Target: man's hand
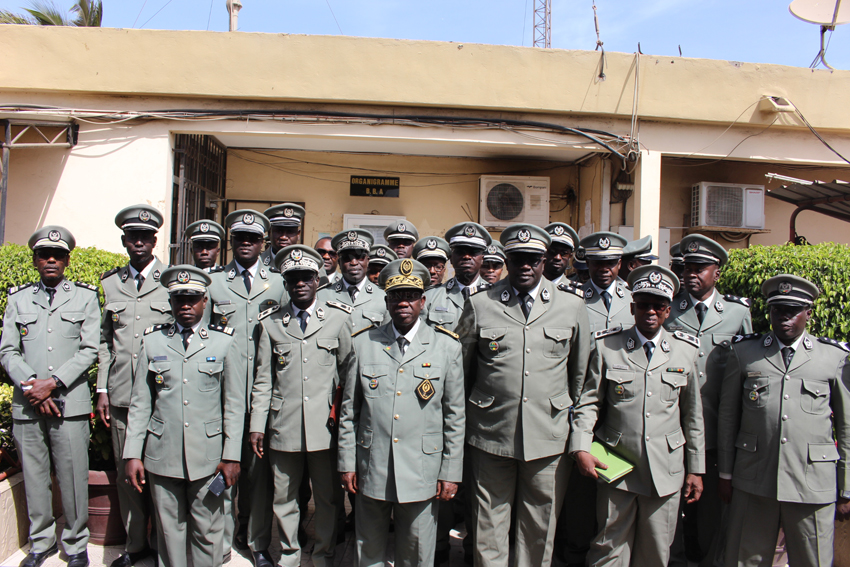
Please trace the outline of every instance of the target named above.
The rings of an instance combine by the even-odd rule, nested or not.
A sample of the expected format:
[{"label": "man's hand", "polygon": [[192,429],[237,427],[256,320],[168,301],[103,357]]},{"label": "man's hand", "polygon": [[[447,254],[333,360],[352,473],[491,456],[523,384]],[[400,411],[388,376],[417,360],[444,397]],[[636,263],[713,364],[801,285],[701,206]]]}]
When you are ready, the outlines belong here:
[{"label": "man's hand", "polygon": [[341,479],[343,487],[346,491],[352,494],[356,494],[358,489],[358,485],[357,476],[355,472],[345,472],[341,474]]},{"label": "man's hand", "polygon": [[722,479],[722,478],[718,480],[718,495],[721,500],[722,501],[728,504],[731,502],[732,496],[732,479]]},{"label": "man's hand", "polygon": [[[25,398],[34,407],[39,405],[52,396],[53,389],[57,389],[55,380],[51,378],[43,379],[37,379],[33,378],[29,380],[21,383],[22,390]],[[31,388],[23,389],[30,386]]]},{"label": "man's hand", "polygon": [[109,401],[108,394],[103,392],[98,394],[96,408],[96,412],[100,419],[106,426],[108,429],[110,426],[110,422]]},{"label": "man's hand", "polygon": [[578,466],[579,471],[582,475],[596,479],[598,479],[598,475],[594,468],[605,470],[609,467],[604,464],[595,457],[586,451],[578,451],[574,453],[574,458]]},{"label": "man's hand", "polygon": [[438,500],[448,501],[452,500],[455,496],[457,492],[458,488],[458,484],[453,482],[445,481],[438,481],[437,486],[437,492],[436,496]]},{"label": "man's hand", "polygon": [[53,398],[49,398],[36,407],[38,412],[45,416],[63,417],[60,411],[53,401]]},{"label": "man's hand", "polygon": [[843,522],[850,519],[850,499],[843,498],[839,498],[836,504],[836,519]]},{"label": "man's hand", "polygon": [[222,473],[227,487],[231,487],[237,482],[241,472],[241,467],[239,462],[235,461],[221,461],[217,467],[214,474]]},{"label": "man's hand", "polygon": [[125,473],[127,480],[140,494],[143,490],[145,482],[145,473],[143,463],[140,459],[129,459],[125,461]]},{"label": "man's hand", "polygon": [[685,481],[685,485],[684,496],[688,505],[699,500],[703,491],[703,483],[700,475],[693,474],[687,474]]},{"label": "man's hand", "polygon": [[264,437],[264,433],[258,432],[251,432],[249,437],[251,446],[256,456],[262,460],[264,452],[263,447]]}]

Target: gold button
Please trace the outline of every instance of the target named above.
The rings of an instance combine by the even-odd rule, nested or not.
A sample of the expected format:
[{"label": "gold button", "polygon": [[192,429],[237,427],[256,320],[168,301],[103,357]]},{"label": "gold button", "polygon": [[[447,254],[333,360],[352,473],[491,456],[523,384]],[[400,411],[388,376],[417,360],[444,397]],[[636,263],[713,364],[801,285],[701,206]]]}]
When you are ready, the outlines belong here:
[{"label": "gold button", "polygon": [[399,371],[399,373],[403,373],[404,372],[403,368],[400,368]]},{"label": "gold button", "polygon": [[398,443],[398,438],[394,438],[393,441],[394,443]]},{"label": "gold button", "polygon": [[402,392],[401,391],[397,391],[397,396],[401,396],[402,394]]},{"label": "gold button", "polygon": [[394,414],[394,419],[397,420],[399,419],[399,415],[397,413],[395,416]]}]

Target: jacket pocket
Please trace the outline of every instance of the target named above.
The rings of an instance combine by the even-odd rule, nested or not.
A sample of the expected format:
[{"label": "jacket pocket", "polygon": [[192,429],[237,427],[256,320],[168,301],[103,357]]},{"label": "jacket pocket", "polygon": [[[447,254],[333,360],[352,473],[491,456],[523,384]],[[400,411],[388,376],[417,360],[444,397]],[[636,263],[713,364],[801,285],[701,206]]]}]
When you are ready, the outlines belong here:
[{"label": "jacket pocket", "polygon": [[555,439],[566,437],[570,430],[569,411],[572,401],[568,392],[563,392],[549,398],[551,408],[552,428],[552,434]]},{"label": "jacket pocket", "polygon": [[201,383],[199,387],[200,391],[213,391],[218,389],[220,385],[221,374],[223,370],[223,362],[217,362],[199,362],[198,367]]},{"label": "jacket pocket", "polygon": [[831,442],[829,443],[808,443],[808,460],[806,468],[806,483],[811,490],[819,492],[835,492],[837,485],[837,468],[836,464],[840,457],[835,444]]},{"label": "jacket pocket", "polygon": [[170,373],[171,365],[171,361],[149,361],[148,370],[155,387],[158,389],[168,389],[172,380]]},{"label": "jacket pocket", "polygon": [[226,326],[227,324],[233,325],[232,318],[237,310],[237,306],[228,301],[227,303],[216,303],[213,307],[213,315],[212,319],[220,325]]},{"label": "jacket pocket", "polygon": [[636,374],[632,371],[622,371],[607,369],[605,375],[608,385],[607,398],[615,403],[626,403],[632,401],[635,396],[634,375]]},{"label": "jacket pocket", "polygon": [[442,463],[443,433],[434,433],[422,435],[422,480],[424,484],[429,485],[438,480],[440,469]]},{"label": "jacket pocket", "polygon": [[604,426],[595,432],[595,436],[603,443],[609,447],[613,448],[617,446],[622,437],[622,433],[608,426]]},{"label": "jacket pocket", "polygon": [[436,308],[438,307],[448,309],[442,306],[434,306],[432,305],[428,312],[426,320],[433,325],[439,325],[447,328],[452,329],[456,322],[458,314],[453,311],[447,311],[449,310],[441,311]]},{"label": "jacket pocket", "polygon": [[37,328],[38,313],[23,313],[19,312],[17,315],[16,322],[22,341],[26,341],[33,340],[38,335]]},{"label": "jacket pocket", "polygon": [[489,431],[498,426],[499,416],[494,411],[490,410],[495,400],[494,396],[474,387],[468,399],[469,404],[467,407],[467,427],[476,429],[480,431]]},{"label": "jacket pocket", "polygon": [[327,366],[334,365],[336,359],[335,352],[339,347],[339,342],[338,338],[317,338],[317,345],[319,348],[318,356],[320,365]]},{"label": "jacket pocket", "polygon": [[735,463],[733,471],[733,476],[744,480],[754,480],[758,471],[759,459],[757,453],[757,443],[758,439],[757,435],[744,432],[740,432],[737,437],[735,444],[736,450]]},{"label": "jacket pocket", "polygon": [[162,438],[165,428],[164,422],[155,416],[151,416],[147,430],[148,434],[146,438],[144,455],[146,459],[157,461],[162,459],[164,451],[164,444]]},{"label": "jacket pocket", "polygon": [[666,435],[669,453],[668,464],[670,474],[681,474],[684,470],[684,448],[686,441],[683,431],[679,429]]},{"label": "jacket pocket", "polygon": [[171,315],[171,304],[167,301],[151,301],[150,304],[150,309],[164,315]]},{"label": "jacket pocket", "polygon": [[79,339],[81,334],[81,326],[85,316],[84,312],[69,312],[61,312],[60,317],[62,321],[61,326],[61,335],[65,338]]},{"label": "jacket pocket", "polygon": [[473,405],[479,408],[484,409],[490,407],[493,403],[495,399],[494,396],[483,392],[477,388],[474,388],[469,398],[469,402]]},{"label": "jacket pocket", "polygon": [[687,384],[687,374],[670,372],[661,372],[662,390],[662,399],[669,404],[672,404],[678,401],[681,391]]},{"label": "jacket pocket", "polygon": [[273,348],[274,351],[272,364],[277,371],[283,371],[291,362],[291,343],[276,343]]},{"label": "jacket pocket", "polygon": [[572,336],[572,328],[543,327],[543,331],[546,338],[544,350],[544,356],[552,358],[564,358],[568,356],[570,349],[570,340]]},{"label": "jacket pocket", "polygon": [[507,327],[498,327],[496,328],[482,328],[479,332],[479,355],[485,360],[505,357],[511,350],[504,338],[507,331]]},{"label": "jacket pocket", "polygon": [[368,472],[371,459],[371,448],[373,433],[371,429],[365,428],[361,428],[357,431],[356,438],[356,472],[359,478],[359,482],[363,482]]},{"label": "jacket pocket", "polygon": [[746,378],[743,384],[743,407],[746,409],[757,409],[765,407],[768,401],[770,388],[769,377],[754,377],[750,378]]},{"label": "jacket pocket", "polygon": [[222,456],[223,446],[223,422],[222,418],[218,418],[205,423],[205,430],[207,438],[206,446],[207,448],[206,455],[208,461],[216,462],[220,462]]},{"label": "jacket pocket", "polygon": [[823,414],[831,409],[829,404],[830,396],[830,390],[829,383],[825,381],[809,380],[803,378],[801,390],[801,407],[804,412],[817,415]]},{"label": "jacket pocket", "polygon": [[104,313],[108,313],[112,323],[112,327],[118,329],[126,327],[130,316],[124,313],[126,309],[127,303],[125,302],[109,302],[104,307]]},{"label": "jacket pocket", "polygon": [[377,398],[385,395],[390,391],[388,374],[389,368],[387,365],[364,365],[361,370],[362,380],[362,388],[363,396],[367,398]]},{"label": "jacket pocket", "polygon": [[380,326],[383,320],[384,316],[384,312],[370,311],[364,310],[362,313],[362,317],[368,321],[366,327],[370,323],[376,326]]}]

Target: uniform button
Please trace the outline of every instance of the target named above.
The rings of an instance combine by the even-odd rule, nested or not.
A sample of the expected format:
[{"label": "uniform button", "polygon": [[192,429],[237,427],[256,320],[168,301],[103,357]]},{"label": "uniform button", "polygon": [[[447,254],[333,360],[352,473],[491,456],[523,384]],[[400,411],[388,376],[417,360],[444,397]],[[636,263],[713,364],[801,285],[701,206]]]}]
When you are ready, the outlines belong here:
[{"label": "uniform button", "polygon": [[253,355],[249,355],[249,360],[253,360]]},{"label": "uniform button", "polygon": [[308,379],[307,375],[306,377],[305,375],[303,378],[304,381],[307,381]]},{"label": "uniform button", "polygon": [[787,394],[785,394],[784,396],[784,400],[785,398],[786,400],[789,399],[789,395]]},{"label": "uniform button", "polygon": [[139,334],[135,334],[134,337],[134,338],[138,338],[139,336]]},{"label": "uniform button", "polygon": [[137,358],[137,354],[134,353],[133,356],[134,360],[135,359]]},{"label": "uniform button", "polygon": [[188,383],[188,380],[184,378],[183,381],[184,384]]},{"label": "uniform button", "polygon": [[652,392],[647,392],[647,397],[651,397],[652,396]]},{"label": "uniform button", "polygon": [[[400,368],[399,371],[399,373],[403,373],[404,372],[403,368]],[[305,361],[306,363],[306,360]]]},{"label": "uniform button", "polygon": [[401,396],[402,394],[402,392],[401,391],[397,391],[397,396]]},{"label": "uniform button", "polygon": [[252,337],[248,337],[248,340],[252,342],[253,340],[253,338]]},{"label": "uniform button", "polygon": [[704,334],[704,332],[700,332],[698,336],[702,337]]},{"label": "uniform button", "polygon": [[531,351],[530,347],[529,349],[528,347],[526,350],[527,353],[530,353]]},{"label": "uniform button", "polygon": [[525,376],[529,376],[530,374],[530,372],[529,371],[525,371]]},{"label": "uniform button", "polygon": [[699,357],[704,357],[704,352],[700,352],[699,355]]},{"label": "uniform button", "polygon": [[137,302],[141,302],[141,298],[137,298]]},{"label": "uniform button", "polygon": [[47,349],[48,351],[52,351],[53,350],[52,347],[49,346]]},{"label": "uniform button", "polygon": [[305,396],[304,399],[305,403],[307,401],[309,401],[309,396]]},{"label": "uniform button", "polygon": [[302,340],[302,344],[305,344],[306,346],[307,342],[305,339],[303,342]]},{"label": "uniform button", "polygon": [[652,374],[651,370],[650,372],[649,370],[646,374],[648,375],[646,376],[651,376]]},{"label": "uniform button", "polygon": [[184,359],[184,363],[187,363],[188,361],[188,359]]},{"label": "uniform button", "polygon": [[50,328],[48,328],[47,331],[48,333],[52,333],[52,329]]},{"label": "uniform button", "polygon": [[790,379],[791,378],[787,375],[785,375],[784,377],[784,381],[785,379],[786,381]]},{"label": "uniform button", "polygon": [[649,442],[650,440],[650,436],[646,436],[646,441]]},{"label": "uniform button", "polygon": [[397,414],[395,415],[394,416],[394,420],[398,420],[399,419],[399,415]]},{"label": "uniform button", "polygon": [[398,438],[394,438],[393,441],[394,443],[398,443]]},{"label": "uniform button", "polygon": [[530,326],[525,326],[525,330],[530,330]]},{"label": "uniform button", "polygon": [[252,321],[252,320],[250,317],[248,320],[248,323],[251,323]]},{"label": "uniform button", "polygon": [[747,443],[745,441],[743,444],[743,447],[747,447]]},{"label": "uniform button", "polygon": [[304,363],[307,363],[308,361],[307,357],[306,359],[305,357],[303,360]]},{"label": "uniform button", "polygon": [[184,427],[188,428],[189,427],[189,423],[187,422],[185,422],[184,425]]},{"label": "uniform button", "polygon": [[188,400],[184,400],[184,406],[185,406],[189,405],[189,401]]},{"label": "uniform button", "polygon": [[528,398],[527,397],[523,397],[523,402],[527,402],[528,400]]},{"label": "uniform button", "polygon": [[48,366],[48,370],[51,371],[53,370],[53,366]]},{"label": "uniform button", "polygon": [[136,318],[136,320],[140,320],[140,316],[137,315]]},{"label": "uniform button", "polygon": [[703,371],[702,373],[701,371],[699,374],[700,377],[703,377],[704,375]]},{"label": "uniform button", "polygon": [[787,415],[783,415],[782,418],[783,421],[787,421],[788,420],[788,416]]},{"label": "uniform button", "polygon": [[249,300],[246,302],[250,305],[252,303],[251,300]]},{"label": "uniform button", "polygon": [[781,441],[782,444],[786,444],[787,442],[787,438],[782,438]]},{"label": "uniform button", "polygon": [[649,418],[651,414],[649,413],[651,412],[648,412],[645,414],[647,418]]}]

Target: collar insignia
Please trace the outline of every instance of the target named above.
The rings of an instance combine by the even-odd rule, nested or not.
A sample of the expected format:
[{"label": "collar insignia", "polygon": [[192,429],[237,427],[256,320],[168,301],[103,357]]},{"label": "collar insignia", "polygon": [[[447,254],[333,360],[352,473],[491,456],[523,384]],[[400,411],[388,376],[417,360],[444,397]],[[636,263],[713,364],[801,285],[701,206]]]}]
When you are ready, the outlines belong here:
[{"label": "collar insignia", "polygon": [[813,344],[809,337],[805,337],[803,341],[804,346],[807,350],[811,350],[813,346]]},{"label": "collar insignia", "polygon": [[228,274],[228,279],[234,279],[236,275],[236,271],[235,269],[231,269]]},{"label": "collar insignia", "polygon": [[584,294],[584,295],[586,299],[589,299],[593,297],[594,292],[592,288],[587,288]]},{"label": "collar insignia", "polygon": [[617,286],[616,288],[616,292],[619,297],[622,298],[624,297],[624,292],[622,288],[623,287]]},{"label": "collar insignia", "polygon": [[33,294],[37,294],[39,290],[39,288],[36,284],[34,287],[33,285]]},{"label": "collar insignia", "polygon": [[205,328],[201,328],[199,331],[199,336],[203,339],[207,339],[209,335],[208,334],[207,330]]},{"label": "collar insignia", "polygon": [[722,313],[724,311],[724,307],[722,303],[718,300],[715,304],[715,308],[718,313]]},{"label": "collar insignia", "polygon": [[161,274],[160,270],[155,270],[153,274],[153,277],[155,281],[159,281],[161,276]]},{"label": "collar insignia", "polygon": [[70,285],[67,281],[63,283],[63,288],[65,291],[69,291],[71,290],[71,286]]},{"label": "collar insignia", "polygon": [[265,270],[264,269],[260,269],[260,275],[262,279],[267,279],[267,274]]},{"label": "collar insignia", "polygon": [[509,302],[510,298],[510,293],[506,290],[504,290],[501,295],[501,298],[500,298],[503,303],[505,303]]},{"label": "collar insignia", "polygon": [[544,302],[548,302],[550,299],[550,295],[548,289],[543,289],[541,292],[541,298]]},{"label": "collar insignia", "polygon": [[662,351],[666,353],[670,351],[670,347],[669,343],[665,340],[663,340],[661,344],[661,347]]},{"label": "collar insignia", "polygon": [[168,335],[169,337],[173,337],[176,331],[176,325],[172,324],[169,329],[168,331]]},{"label": "collar insignia", "polygon": [[342,283],[341,282],[337,282],[337,283],[335,286],[335,291],[342,291],[343,287]]},{"label": "collar insignia", "polygon": [[449,290],[453,289],[455,285],[455,280],[453,277],[447,284],[446,289]]},{"label": "collar insignia", "polygon": [[688,308],[688,301],[686,300],[682,300],[680,304],[680,310],[684,311],[685,310]]},{"label": "collar insignia", "polygon": [[263,264],[267,266],[270,264],[271,258],[271,254],[267,255],[263,258]]},{"label": "collar insignia", "polygon": [[126,282],[129,276],[129,271],[130,270],[126,269],[122,272],[121,277],[122,282]]},{"label": "collar insignia", "polygon": [[283,325],[288,325],[289,322],[291,317],[289,313],[285,313],[287,314],[284,314],[282,322],[283,322]]},{"label": "collar insignia", "polygon": [[367,284],[365,288],[365,289],[367,293],[371,293],[373,292],[373,288],[371,284]]},{"label": "collar insignia", "polygon": [[764,340],[763,342],[763,346],[766,347],[770,347],[773,341],[773,339],[771,335],[767,335]]},{"label": "collar insignia", "polygon": [[632,350],[635,348],[636,344],[633,338],[629,338],[627,342],[626,346],[628,350]]},{"label": "collar insignia", "polygon": [[321,320],[322,319],[324,319],[325,315],[325,314],[322,308],[318,308],[316,312],[317,317]]}]

